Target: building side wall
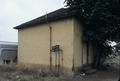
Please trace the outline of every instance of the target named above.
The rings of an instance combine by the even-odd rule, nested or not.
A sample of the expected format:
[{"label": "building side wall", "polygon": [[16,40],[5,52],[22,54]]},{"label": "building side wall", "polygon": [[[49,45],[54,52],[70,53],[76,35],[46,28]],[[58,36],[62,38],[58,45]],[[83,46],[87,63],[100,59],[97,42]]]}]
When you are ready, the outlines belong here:
[{"label": "building side wall", "polygon": [[88,62],[90,65],[93,61],[93,52],[94,54],[93,50],[94,51],[93,47],[94,48],[92,44],[90,42],[89,47],[89,58],[88,56],[89,60],[88,58],[89,62]]},{"label": "building side wall", "polygon": [[85,42],[83,42],[83,51],[82,49],[83,53],[83,59],[85,59],[81,62],[84,64],[87,64],[87,47]]},{"label": "building side wall", "polygon": [[78,21],[79,20],[74,19],[74,67],[80,67],[82,64],[82,27]]},{"label": "building side wall", "polygon": [[[93,51],[93,46],[90,42],[88,46],[89,47],[88,54],[88,56],[87,55],[87,43],[84,42],[82,43],[83,47],[83,64],[88,64],[86,63],[91,64],[93,61],[93,53],[94,49]],[[87,58],[88,58],[88,62],[87,63]]]},{"label": "building side wall", "polygon": [[[50,65],[50,53],[49,55],[50,47],[50,33],[49,28],[47,24],[43,24],[41,25],[40,25],[33,27],[28,28],[20,30],[19,31],[19,37],[18,54],[18,62],[21,63],[37,64],[44,65]],[[69,19],[61,20],[54,22],[50,23],[50,24],[52,28],[52,43],[53,47],[55,45],[60,45],[61,50],[62,48],[63,60],[63,66],[69,68],[73,67],[72,66],[73,50],[73,19],[71,18]],[[55,62],[55,55],[52,51],[52,63],[54,66]]]},{"label": "building side wall", "polygon": [[79,21],[76,19],[74,19],[74,67],[77,67],[75,68],[79,67],[84,64],[87,64],[87,59],[88,57],[88,63],[91,64],[92,62],[93,53],[93,49],[92,44],[89,44],[89,52],[88,50],[89,54],[87,57],[87,44],[85,41],[83,41],[84,36],[83,38],[83,28]]}]

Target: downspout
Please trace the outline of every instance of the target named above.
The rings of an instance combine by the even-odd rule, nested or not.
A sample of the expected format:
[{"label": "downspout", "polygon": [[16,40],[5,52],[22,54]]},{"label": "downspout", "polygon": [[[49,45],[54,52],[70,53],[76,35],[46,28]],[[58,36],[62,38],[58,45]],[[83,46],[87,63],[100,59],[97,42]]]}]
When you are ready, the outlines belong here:
[{"label": "downspout", "polygon": [[46,19],[46,23],[48,24],[50,35],[49,33],[50,40],[49,41],[50,45],[49,43],[50,47],[49,45],[50,51],[49,49],[50,59],[50,71],[52,71],[52,50],[51,52],[52,46],[52,26],[51,28],[49,21],[48,23],[48,19],[47,12],[45,17]]}]

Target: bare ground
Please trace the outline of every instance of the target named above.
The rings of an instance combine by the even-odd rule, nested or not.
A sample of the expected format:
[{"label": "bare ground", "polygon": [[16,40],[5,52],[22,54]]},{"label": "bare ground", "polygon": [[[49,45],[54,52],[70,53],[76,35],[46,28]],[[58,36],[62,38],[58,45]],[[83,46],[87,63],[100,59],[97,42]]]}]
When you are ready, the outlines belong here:
[{"label": "bare ground", "polygon": [[24,70],[17,70],[16,68],[6,67],[8,68],[0,66],[0,81],[118,81],[119,75],[119,70],[117,69],[110,68],[109,70],[103,71],[98,71],[95,73],[91,75],[79,76],[81,75],[75,76],[71,76],[73,77],[67,76],[61,76],[57,77],[53,76],[50,76],[44,73],[45,74],[40,74],[33,72],[29,71],[31,72]]}]

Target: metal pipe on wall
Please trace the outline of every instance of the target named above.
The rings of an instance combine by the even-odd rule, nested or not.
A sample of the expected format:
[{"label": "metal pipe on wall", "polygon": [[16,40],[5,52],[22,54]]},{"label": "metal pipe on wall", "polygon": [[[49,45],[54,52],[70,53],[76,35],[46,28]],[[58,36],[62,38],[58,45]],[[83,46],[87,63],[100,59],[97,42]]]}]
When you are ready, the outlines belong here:
[{"label": "metal pipe on wall", "polygon": [[52,27],[50,25],[48,21],[48,19],[47,12],[45,18],[46,18],[46,22],[48,25],[50,34],[49,38],[50,36],[50,47],[48,48],[50,48],[49,52],[50,56],[50,69],[52,72],[52,50],[51,52],[52,46]]}]

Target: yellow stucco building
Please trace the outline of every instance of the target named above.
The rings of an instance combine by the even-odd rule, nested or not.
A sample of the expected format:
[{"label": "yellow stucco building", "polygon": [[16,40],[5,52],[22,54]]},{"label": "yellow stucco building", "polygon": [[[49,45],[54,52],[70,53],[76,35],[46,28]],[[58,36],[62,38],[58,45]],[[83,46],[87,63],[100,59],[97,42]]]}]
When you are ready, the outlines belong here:
[{"label": "yellow stucco building", "polygon": [[[91,63],[92,61],[93,48],[92,45],[89,45],[89,50],[87,50],[87,48],[86,44],[83,40],[83,30],[82,26],[79,21],[76,17],[74,13],[75,12],[68,9],[63,8],[58,10],[57,10],[48,14],[38,18],[15,27],[15,29],[18,29],[18,63],[27,64],[35,64],[49,66],[52,68],[53,66],[61,68],[67,68],[71,70],[71,71],[76,68],[80,67],[82,65],[87,63]],[[89,56],[88,54],[89,52]]]}]

